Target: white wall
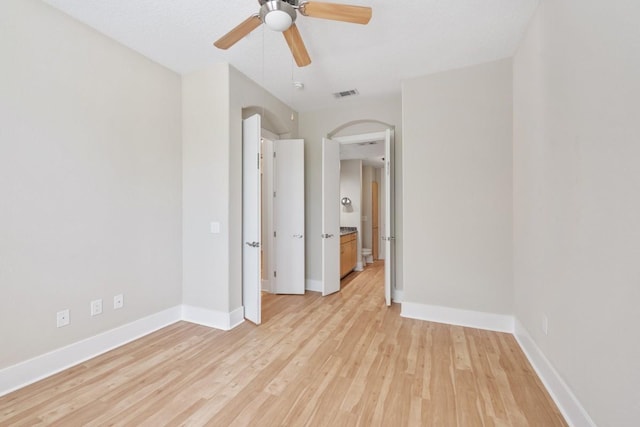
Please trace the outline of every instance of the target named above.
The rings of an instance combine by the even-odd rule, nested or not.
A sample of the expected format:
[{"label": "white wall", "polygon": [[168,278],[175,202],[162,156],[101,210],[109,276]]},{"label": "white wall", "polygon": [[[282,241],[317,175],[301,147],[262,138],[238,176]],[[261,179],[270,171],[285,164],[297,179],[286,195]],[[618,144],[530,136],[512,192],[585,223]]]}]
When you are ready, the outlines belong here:
[{"label": "white wall", "polygon": [[351,206],[347,207],[340,205],[340,226],[353,227],[360,228],[360,221],[362,206],[361,182],[362,180],[362,160],[342,160],[340,163],[340,200],[347,196],[352,202]]},{"label": "white wall", "polygon": [[[0,288],[3,292],[0,302],[0,369],[173,306],[180,304],[181,268],[180,206],[181,159],[180,77],[36,0],[4,0],[0,7],[0,159]],[[71,325],[56,329],[56,311],[70,309]],[[104,314],[90,318],[89,301],[102,297]],[[112,296],[123,292],[125,308],[114,312]]]},{"label": "white wall", "polygon": [[[322,138],[343,124],[358,120],[372,119],[395,125],[395,143],[396,173],[395,177],[396,243],[397,247],[396,258],[398,267],[396,271],[396,288],[402,288],[402,269],[403,257],[401,245],[403,236],[402,211],[402,177],[400,173],[402,169],[402,131],[401,127],[402,117],[401,100],[399,96],[381,98],[376,101],[367,100],[360,102],[356,99],[342,107],[300,113],[300,137],[305,139],[305,178],[306,248],[306,279],[320,281],[322,276],[321,265],[321,198],[322,178],[321,174]],[[385,130],[383,125],[358,125],[341,131],[335,136],[353,135]]]},{"label": "white wall", "polygon": [[[637,331],[640,320],[640,275],[638,267],[640,256],[640,169],[637,162],[640,157],[640,28],[637,23],[640,12],[640,3],[631,0],[610,2],[543,1],[514,59],[514,240],[515,314],[574,393],[598,426],[636,426],[640,417],[640,368],[640,342]],[[548,316],[548,336],[541,332],[542,315]]]},{"label": "white wall", "polygon": [[512,147],[512,120],[511,61],[508,59],[408,80],[403,83],[403,171],[404,281],[404,300],[409,302],[500,314],[511,314],[513,301],[512,274]]},{"label": "white wall", "polygon": [[357,237],[357,255],[358,265],[360,265],[362,231],[361,226],[362,204],[362,160],[342,160],[340,163],[340,199],[335,202],[337,203],[345,197],[348,197],[352,202],[350,206],[342,206],[340,203],[340,227],[356,227],[358,232]]}]

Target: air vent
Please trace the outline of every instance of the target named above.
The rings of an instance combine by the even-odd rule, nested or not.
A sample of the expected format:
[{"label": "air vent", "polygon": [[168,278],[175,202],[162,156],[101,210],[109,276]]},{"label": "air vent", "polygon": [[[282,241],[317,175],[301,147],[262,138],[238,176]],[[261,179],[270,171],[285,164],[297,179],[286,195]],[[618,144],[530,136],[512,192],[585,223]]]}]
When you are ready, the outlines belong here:
[{"label": "air vent", "polygon": [[351,90],[337,92],[333,94],[335,98],[343,98],[345,97],[358,95],[359,93],[357,89],[353,89]]}]

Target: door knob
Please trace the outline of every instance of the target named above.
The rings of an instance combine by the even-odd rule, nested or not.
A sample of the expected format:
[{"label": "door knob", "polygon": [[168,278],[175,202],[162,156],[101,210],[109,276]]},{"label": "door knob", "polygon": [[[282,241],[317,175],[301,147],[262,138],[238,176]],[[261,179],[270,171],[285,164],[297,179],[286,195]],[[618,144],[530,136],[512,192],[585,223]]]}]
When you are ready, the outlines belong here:
[{"label": "door knob", "polygon": [[320,236],[323,238],[330,238],[334,236],[333,234],[329,234],[325,233]]},{"label": "door knob", "polygon": [[295,234],[292,236],[299,239],[303,238],[303,235],[301,234]]},{"label": "door knob", "polygon": [[258,242],[245,242],[245,243],[247,246],[256,248],[260,247],[260,243]]}]

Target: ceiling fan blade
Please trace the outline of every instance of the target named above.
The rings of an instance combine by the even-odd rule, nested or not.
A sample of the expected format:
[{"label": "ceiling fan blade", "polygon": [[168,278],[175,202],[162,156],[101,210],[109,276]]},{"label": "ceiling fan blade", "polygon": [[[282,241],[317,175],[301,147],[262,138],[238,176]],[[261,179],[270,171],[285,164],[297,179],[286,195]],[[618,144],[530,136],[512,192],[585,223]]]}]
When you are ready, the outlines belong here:
[{"label": "ceiling fan blade", "polygon": [[258,15],[253,15],[241,23],[219,39],[213,44],[220,49],[228,49],[240,40],[246,36],[252,31],[259,26],[262,22]]},{"label": "ceiling fan blade", "polygon": [[287,42],[298,67],[303,67],[309,65],[311,62],[311,60],[305,46],[299,31],[298,31],[297,27],[294,22],[283,34]]},{"label": "ceiling fan blade", "polygon": [[299,10],[303,15],[311,17],[334,20],[347,22],[351,23],[366,24],[370,21],[372,14],[372,9],[369,7],[328,3],[310,1],[301,4]]}]

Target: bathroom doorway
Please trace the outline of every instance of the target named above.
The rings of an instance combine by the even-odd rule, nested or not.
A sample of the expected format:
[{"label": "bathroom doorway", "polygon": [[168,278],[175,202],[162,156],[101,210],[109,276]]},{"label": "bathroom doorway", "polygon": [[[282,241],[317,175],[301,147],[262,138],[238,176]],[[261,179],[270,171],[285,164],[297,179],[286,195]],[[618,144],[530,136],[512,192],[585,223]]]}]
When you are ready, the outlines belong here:
[{"label": "bathroom doorway", "polygon": [[[340,290],[340,247],[339,243],[340,227],[357,230],[357,244],[356,269],[361,269],[367,258],[372,259],[374,248],[378,253],[378,257],[385,260],[385,299],[388,306],[391,302],[391,290],[394,285],[394,258],[395,254],[393,184],[393,129],[389,128],[385,131],[323,140],[323,251],[323,272],[322,285],[324,295]],[[360,190],[356,190],[357,185],[350,187],[354,201],[340,189],[340,180],[341,160],[346,168],[360,172]],[[372,211],[373,201],[372,187],[379,187],[378,198],[380,208],[374,215]],[[374,222],[377,222],[377,230],[376,245],[373,244]],[[371,251],[370,255],[366,253],[363,260],[363,248]],[[347,206],[340,203],[346,199],[351,203]],[[363,210],[363,198],[367,207]]]}]

